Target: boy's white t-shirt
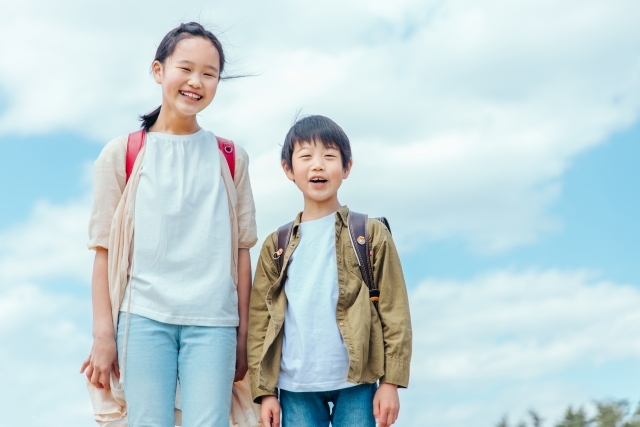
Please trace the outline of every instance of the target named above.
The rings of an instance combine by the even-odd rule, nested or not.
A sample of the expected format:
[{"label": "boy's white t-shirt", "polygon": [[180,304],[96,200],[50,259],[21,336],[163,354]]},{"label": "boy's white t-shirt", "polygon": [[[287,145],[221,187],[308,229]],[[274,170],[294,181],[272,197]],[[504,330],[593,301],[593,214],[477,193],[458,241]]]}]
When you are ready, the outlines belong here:
[{"label": "boy's white t-shirt", "polygon": [[218,145],[214,134],[201,129],[193,135],[177,135],[149,132],[146,138],[146,149],[136,195],[132,262],[129,281],[120,311],[127,311],[131,300],[129,312],[165,323],[202,326],[237,326],[239,322],[237,304],[237,293],[231,274],[231,240],[230,217],[226,189],[221,176],[221,163]]},{"label": "boy's white t-shirt", "polygon": [[288,391],[301,392],[338,390],[356,385],[346,381],[349,365],[349,356],[341,334],[336,323],[336,311],[338,296],[338,283],[335,240],[335,213],[317,220],[300,223],[300,240],[290,260],[285,285],[285,293],[287,297],[287,306],[284,324],[284,335],[280,371],[277,387]]}]

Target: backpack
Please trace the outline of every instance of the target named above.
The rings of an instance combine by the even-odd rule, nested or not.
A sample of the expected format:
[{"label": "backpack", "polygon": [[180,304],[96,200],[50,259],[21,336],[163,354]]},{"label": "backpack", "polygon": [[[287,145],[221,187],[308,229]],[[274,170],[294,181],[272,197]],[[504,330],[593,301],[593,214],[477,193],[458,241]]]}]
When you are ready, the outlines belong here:
[{"label": "backpack", "polygon": [[[146,137],[146,131],[143,129],[128,135],[126,155],[126,180],[128,181],[133,169],[136,159],[144,144]],[[230,171],[232,179],[235,177],[235,149],[233,141],[222,138],[216,136],[219,148],[224,156]]]},{"label": "backpack", "polygon": [[[356,255],[362,277],[369,290],[370,299],[373,303],[377,311],[380,292],[373,278],[373,272],[371,263],[372,251],[370,247],[368,231],[368,215],[359,213],[353,211],[349,211],[347,224],[352,246]],[[277,260],[280,273],[284,267],[284,253],[289,244],[294,221],[280,227],[277,232],[277,250],[272,257]],[[384,217],[373,218],[383,223],[390,233],[391,229],[388,220]]]}]

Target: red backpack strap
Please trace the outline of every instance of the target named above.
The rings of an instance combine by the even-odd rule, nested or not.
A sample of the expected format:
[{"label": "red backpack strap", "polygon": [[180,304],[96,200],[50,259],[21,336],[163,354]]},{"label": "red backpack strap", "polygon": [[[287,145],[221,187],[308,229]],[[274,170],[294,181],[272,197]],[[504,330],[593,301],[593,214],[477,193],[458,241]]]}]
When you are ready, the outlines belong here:
[{"label": "red backpack strap", "polygon": [[128,181],[132,173],[134,164],[139,153],[144,145],[146,134],[144,129],[137,131],[129,134],[127,142],[126,161],[126,181]]},{"label": "red backpack strap", "polygon": [[222,138],[216,136],[219,148],[224,156],[229,168],[231,176],[233,180],[235,176],[235,147],[233,141]]}]

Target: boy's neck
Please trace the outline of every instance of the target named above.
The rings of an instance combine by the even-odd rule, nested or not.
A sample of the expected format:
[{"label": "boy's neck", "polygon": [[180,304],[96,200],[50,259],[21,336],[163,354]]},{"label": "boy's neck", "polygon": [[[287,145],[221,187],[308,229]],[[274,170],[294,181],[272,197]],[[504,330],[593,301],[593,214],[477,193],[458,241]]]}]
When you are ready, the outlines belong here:
[{"label": "boy's neck", "polygon": [[338,211],[342,206],[339,202],[337,197],[330,201],[325,201],[319,202],[305,199],[304,203],[304,207],[301,218],[301,222],[304,222],[316,220],[322,218]]},{"label": "boy's neck", "polygon": [[160,111],[158,118],[155,123],[151,126],[150,131],[176,135],[189,135],[198,132],[200,129],[195,116],[185,116],[178,114],[170,109],[163,106]]}]

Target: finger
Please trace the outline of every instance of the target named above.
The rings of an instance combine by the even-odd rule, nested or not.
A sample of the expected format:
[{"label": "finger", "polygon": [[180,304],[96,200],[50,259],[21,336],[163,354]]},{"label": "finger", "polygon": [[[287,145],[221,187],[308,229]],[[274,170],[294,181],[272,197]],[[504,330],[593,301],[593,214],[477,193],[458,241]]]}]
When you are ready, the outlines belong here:
[{"label": "finger", "polygon": [[105,390],[110,390],[110,370],[101,373],[100,378],[100,382]]},{"label": "finger", "polygon": [[375,398],[374,397],[373,407],[373,411],[374,417],[377,421],[379,418],[380,410],[379,405],[379,401]]},{"label": "finger", "polygon": [[93,372],[91,376],[90,381],[95,387],[99,388],[103,388],[99,380],[100,374],[98,370],[94,368]]},{"label": "finger", "polygon": [[83,373],[85,370],[90,364],[90,357],[88,357],[82,364],[80,369],[80,373]]},{"label": "finger", "polygon": [[87,375],[87,381],[88,379],[90,383],[93,376],[94,371],[95,373],[95,368],[94,370],[93,366],[89,365],[89,370],[88,368],[86,373]]},{"label": "finger", "polygon": [[93,374],[94,370],[93,366],[89,365],[89,366],[85,373],[88,381],[91,381],[91,378]]},{"label": "finger", "polygon": [[393,415],[392,423],[390,424],[394,424],[397,420],[399,415],[399,411],[400,407],[398,402],[398,405],[394,408]]},{"label": "finger", "polygon": [[113,368],[115,376],[116,376],[119,380],[120,376],[119,366],[117,362],[116,361],[113,365]]},{"label": "finger", "polygon": [[387,421],[388,416],[388,412],[386,407],[382,407],[380,411],[379,422],[378,426],[381,427],[388,427],[389,425]]},{"label": "finger", "polygon": [[387,416],[387,425],[390,426],[394,424],[396,418],[393,411],[390,411]]},{"label": "finger", "polygon": [[273,411],[273,415],[272,422],[273,427],[280,427],[280,409]]},{"label": "finger", "polygon": [[270,411],[261,411],[261,421],[262,427],[271,427],[271,415]]}]

